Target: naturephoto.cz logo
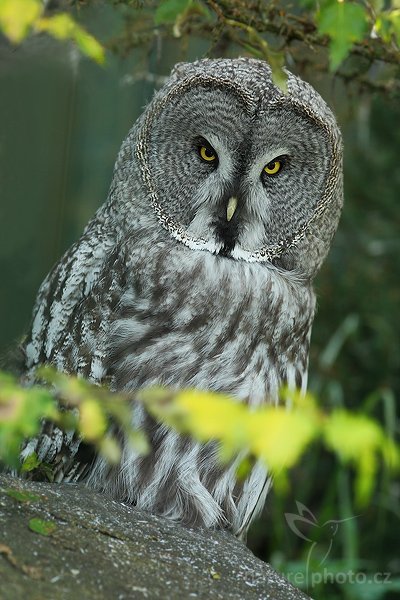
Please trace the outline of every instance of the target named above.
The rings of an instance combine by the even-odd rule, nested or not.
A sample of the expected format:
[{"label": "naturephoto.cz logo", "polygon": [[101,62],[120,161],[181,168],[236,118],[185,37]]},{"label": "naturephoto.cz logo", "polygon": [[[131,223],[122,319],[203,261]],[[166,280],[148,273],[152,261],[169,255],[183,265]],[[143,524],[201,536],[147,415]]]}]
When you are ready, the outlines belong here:
[{"label": "naturephoto.cz logo", "polygon": [[308,542],[310,546],[307,555],[305,571],[286,571],[285,576],[293,585],[305,588],[311,588],[321,584],[382,584],[389,583],[391,574],[386,572],[366,573],[352,569],[346,570],[332,570],[327,560],[331,552],[337,533],[346,521],[355,520],[357,515],[343,519],[331,519],[320,523],[310,509],[300,502],[296,500],[297,513],[285,513],[286,522],[293,533],[298,537]]}]

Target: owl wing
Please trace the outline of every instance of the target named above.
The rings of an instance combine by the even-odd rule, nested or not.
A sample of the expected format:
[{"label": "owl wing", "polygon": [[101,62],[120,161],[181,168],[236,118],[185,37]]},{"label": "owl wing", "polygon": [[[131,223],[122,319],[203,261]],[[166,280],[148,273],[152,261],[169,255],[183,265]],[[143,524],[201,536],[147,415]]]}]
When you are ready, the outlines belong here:
[{"label": "owl wing", "polygon": [[[65,304],[66,315],[62,315],[61,323],[58,322],[59,301],[57,297],[52,298],[52,290],[59,286],[59,273],[65,271],[59,264],[52,273],[57,278],[55,287],[50,276],[43,286],[41,300],[43,308],[37,305],[37,312],[47,318],[47,327],[35,338],[37,356],[36,360],[31,362],[27,377],[30,384],[35,381],[35,367],[44,362],[49,362],[64,372],[77,374],[99,384],[106,374],[104,359],[108,327],[111,315],[119,301],[125,276],[123,255],[116,246],[102,263],[97,281],[89,288],[84,289],[85,279],[80,272],[81,292],[75,291],[76,304],[70,306],[71,294]],[[93,448],[84,443],[74,431],[63,431],[53,423],[45,421],[42,425],[39,435],[28,441],[21,454],[22,461],[35,452],[41,466],[26,477],[42,479],[44,474],[56,481],[78,481],[86,475],[95,457]],[[68,278],[77,280],[72,267]],[[69,255],[68,260],[73,264],[74,260]],[[57,310],[52,310],[53,304]]]},{"label": "owl wing", "polygon": [[[69,347],[70,356],[67,361],[68,349],[64,346],[72,334],[78,344],[85,341],[85,330],[84,315],[91,311],[89,306],[94,288],[105,271],[114,260],[115,237],[107,224],[107,212],[106,207],[100,210],[84,232],[81,238],[67,251],[46,278],[40,288],[35,305],[31,330],[24,347],[26,369],[28,377],[39,364],[50,363],[67,372],[80,372],[83,366],[79,366],[78,355],[73,361],[73,355],[77,353]],[[79,328],[81,332],[80,340],[78,334]]]},{"label": "owl wing", "polygon": [[[41,364],[50,363],[63,372],[77,374],[97,383],[101,382],[105,372],[102,363],[104,342],[111,313],[119,300],[125,276],[125,263],[123,250],[104,226],[104,213],[88,226],[80,240],[66,253],[50,273],[40,288],[35,307],[31,333],[23,349],[25,357],[25,374],[21,380],[28,385],[35,383],[35,370]],[[57,481],[76,481],[85,475],[94,457],[93,451],[72,431],[63,431],[53,423],[43,422],[39,435],[28,441],[21,453],[22,461],[35,452],[42,466],[25,476],[42,479],[46,475]]]}]

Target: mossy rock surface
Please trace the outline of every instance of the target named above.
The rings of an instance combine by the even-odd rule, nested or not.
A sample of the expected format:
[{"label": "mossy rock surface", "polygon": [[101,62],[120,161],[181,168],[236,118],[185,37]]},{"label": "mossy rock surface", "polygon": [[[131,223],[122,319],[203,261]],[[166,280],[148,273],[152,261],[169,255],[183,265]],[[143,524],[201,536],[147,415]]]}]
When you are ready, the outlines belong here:
[{"label": "mossy rock surface", "polygon": [[168,599],[233,600],[306,600],[307,596],[293,587],[267,564],[256,558],[243,544],[228,533],[187,528],[116,502],[81,486],[65,484],[34,483],[0,475],[0,600],[68,600],[79,598],[86,600]]}]

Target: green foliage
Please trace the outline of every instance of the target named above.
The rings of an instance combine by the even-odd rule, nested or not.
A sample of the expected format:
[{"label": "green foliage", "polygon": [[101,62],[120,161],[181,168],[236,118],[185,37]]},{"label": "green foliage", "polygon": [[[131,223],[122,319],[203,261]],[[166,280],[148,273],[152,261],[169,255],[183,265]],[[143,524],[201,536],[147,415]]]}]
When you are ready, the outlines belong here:
[{"label": "green foliage", "polygon": [[28,34],[33,23],[36,22],[42,12],[40,2],[33,0],[0,0],[0,27],[3,32],[12,42],[17,43],[21,42]]},{"label": "green foliage", "polygon": [[[52,421],[64,430],[76,430],[85,441],[93,444],[108,461],[115,463],[119,460],[121,449],[115,437],[107,432],[112,421],[125,432],[128,439],[137,452],[142,453],[147,452],[147,443],[142,433],[131,430],[131,412],[125,397],[116,394],[110,395],[107,389],[92,385],[85,381],[76,377],[68,377],[47,367],[39,369],[38,374],[42,382],[52,387],[52,391],[40,385],[28,388],[20,386],[16,379],[8,374],[0,373],[0,461],[9,466],[15,468],[19,467],[19,452],[24,439],[38,435],[43,420]],[[27,457],[21,468],[22,473],[39,469],[51,479],[50,467],[45,464],[40,464],[36,454]]]},{"label": "green foliage", "polygon": [[[389,44],[394,39],[399,43],[400,25],[399,11],[394,0],[389,10],[383,11],[383,2],[375,2],[369,7],[363,3],[349,0],[325,0],[318,2],[311,0],[303,0],[300,4],[304,10],[303,19],[310,22],[309,29],[315,27],[319,36],[328,38],[330,68],[335,71],[348,56],[355,43],[368,42],[373,28],[376,34],[380,35],[384,43]],[[265,58],[271,64],[274,80],[277,86],[286,92],[286,75],[282,68],[285,62],[285,51],[271,47],[267,39],[260,33],[265,23],[265,30],[268,31],[268,19],[272,21],[276,13],[271,12],[267,17],[252,13],[251,18],[242,4],[235,2],[231,3],[210,1],[208,5],[214,10],[217,17],[216,27],[222,26],[228,34],[232,32],[233,39],[240,44],[251,54],[259,58]],[[180,37],[185,24],[194,21],[191,9],[196,4],[191,0],[162,0],[155,9],[154,20],[155,24],[167,27],[173,25],[173,36]],[[285,7],[282,2],[283,25],[287,26],[289,19],[285,22]],[[241,31],[244,35],[237,38],[235,30]],[[205,7],[206,3],[196,2],[197,7]],[[203,16],[209,18],[209,12],[203,12]],[[255,25],[257,16],[260,21]],[[197,11],[197,18],[202,11]]]},{"label": "green foliage", "polygon": [[[399,514],[398,485],[381,461],[390,462],[391,441],[400,435],[395,405],[399,396],[400,332],[398,309],[400,302],[400,245],[398,233],[400,171],[397,164],[400,138],[398,103],[391,105],[387,97],[399,88],[399,1],[344,2],[345,6],[361,6],[366,25],[364,38],[354,42],[351,22],[346,24],[348,53],[331,78],[325,74],[337,30],[322,34],[318,19],[327,9],[337,10],[337,0],[259,3],[240,0],[193,1],[171,18],[155,24],[155,14],[162,3],[119,0],[104,4],[94,20],[97,3],[86,0],[72,16],[91,31],[106,31],[113,39],[98,38],[126,60],[110,61],[109,69],[99,72],[88,60],[81,64],[76,97],[66,112],[60,92],[67,80],[61,70],[50,70],[46,48],[37,63],[25,52],[25,71],[10,68],[3,71],[1,100],[3,113],[15,115],[6,140],[4,200],[5,211],[10,210],[10,228],[4,228],[3,239],[2,350],[25,330],[36,290],[45,272],[78,235],[109,184],[109,168],[121,138],[134,116],[136,103],[143,105],[152,93],[151,84],[140,80],[140,72],[164,76],[175,62],[199,57],[248,55],[277,61],[315,85],[334,109],[344,134],[346,204],[333,247],[315,286],[320,303],[313,330],[310,361],[310,387],[329,417],[330,426],[314,441],[304,445],[304,453],[283,479],[279,477],[268,497],[265,516],[254,525],[249,537],[251,550],[283,572],[303,575],[303,581],[290,580],[304,587],[308,571],[338,573],[352,569],[368,576],[368,583],[322,584],[307,590],[312,597],[325,600],[392,599],[399,592],[398,563]],[[284,515],[293,511],[296,499],[306,504],[321,523],[344,518],[325,563],[308,562],[310,543],[289,532]],[[14,20],[16,1],[0,2],[0,29],[11,28],[10,39],[36,34],[29,7],[38,7],[40,3],[22,0],[24,9]],[[385,432],[386,440],[367,424],[368,451],[352,460],[352,419],[342,418],[340,410],[345,406],[352,411],[344,415],[366,416]],[[4,424],[4,414],[15,409],[15,403],[0,402],[0,445],[2,458],[18,455],[19,440],[11,452],[8,440],[24,438],[19,425]],[[60,417],[63,427],[78,428],[78,400],[66,409],[61,397],[86,397],[86,391],[73,395],[71,387],[64,394],[60,380],[50,392],[64,408]],[[55,122],[65,122],[71,110],[74,125],[68,132],[57,127],[57,148],[72,148],[66,172],[58,179],[57,164],[65,163],[65,155],[53,152]],[[121,448],[112,436],[95,437],[94,447],[117,462]],[[21,468],[52,479],[51,465],[39,464],[36,455],[29,456]],[[239,465],[238,474],[244,478],[253,461],[250,455]],[[373,574],[391,572],[390,582],[373,582]],[[16,163],[26,175],[18,181],[6,177],[14,171]],[[115,421],[106,409],[100,408],[97,422]],[[128,430],[134,444],[146,444],[133,429]],[[141,83],[118,86],[127,74]],[[18,109],[20,97],[30,97],[20,114]],[[324,542],[323,528],[316,528],[318,544]],[[370,494],[370,500],[359,510],[356,503]],[[327,450],[334,431],[336,450]],[[92,156],[101,147],[100,166]],[[103,128],[112,113],[112,130]],[[367,94],[368,90],[384,91],[380,96]],[[20,139],[27,145],[27,152],[21,153]],[[14,73],[14,81],[4,76],[7,70]],[[277,494],[277,482],[287,494]],[[93,96],[99,109],[93,113]],[[82,187],[82,168],[85,173],[85,183]]]},{"label": "green foliage", "polygon": [[6,494],[10,497],[21,503],[27,503],[36,502],[40,501],[40,496],[37,495],[31,492],[26,491],[22,491],[10,488],[6,490]]},{"label": "green foliage", "polygon": [[341,409],[333,412],[325,425],[324,436],[327,447],[334,451],[345,464],[354,464],[357,470],[356,489],[356,496],[359,505],[365,505],[371,497],[377,469],[376,457],[379,453],[384,457],[386,464],[397,470],[400,464],[400,458],[399,451],[392,440],[385,435],[383,429],[373,420],[363,415],[353,415]]},{"label": "green foliage", "polygon": [[32,471],[36,469],[40,466],[40,462],[36,453],[37,452],[32,452],[24,461],[22,464],[21,468],[21,472],[23,473],[27,473]]},{"label": "green foliage", "polygon": [[91,384],[81,378],[65,375],[56,371],[50,367],[41,367],[38,371],[38,375],[43,382],[52,386],[59,402],[64,408],[63,412],[59,412],[57,422],[62,427],[76,429],[81,437],[87,442],[93,444],[97,449],[109,462],[114,463],[119,461],[121,449],[119,443],[113,435],[107,433],[111,423],[123,431],[134,449],[139,453],[146,453],[148,449],[147,441],[141,432],[131,429],[131,413],[128,396],[121,394],[111,394],[107,388]]},{"label": "green foliage", "polygon": [[368,15],[363,5],[342,1],[335,0],[332,2],[323,3],[320,9],[317,13],[316,18],[318,29],[321,34],[327,34],[330,38],[330,61],[331,69],[334,70],[339,66],[348,55],[354,43],[359,42],[363,40],[369,28]]},{"label": "green foliage", "polygon": [[0,456],[2,461],[14,468],[18,465],[18,456],[20,447],[24,439],[32,437],[38,433],[42,419],[56,419],[58,414],[55,401],[50,392],[42,387],[25,388],[18,385],[15,379],[10,374],[0,373]]},{"label": "green foliage", "polygon": [[58,528],[55,522],[48,520],[44,520],[37,518],[31,518],[28,525],[30,530],[43,536],[48,536],[52,534]]},{"label": "green foliage", "polygon": [[[370,499],[373,491],[379,460],[395,473],[400,468],[400,449],[386,434],[378,423],[365,415],[352,413],[343,409],[327,414],[318,407],[315,399],[310,393],[304,397],[297,392],[282,391],[283,406],[268,406],[252,409],[220,394],[195,390],[186,390],[176,393],[161,389],[149,389],[140,393],[139,398],[156,418],[181,432],[189,434],[201,442],[206,442],[211,439],[220,441],[221,461],[228,461],[241,452],[246,451],[250,457],[250,464],[255,460],[261,460],[276,477],[285,476],[285,471],[297,464],[311,443],[319,440],[343,462],[353,466],[357,474],[355,482],[356,499],[358,506],[365,506]],[[288,405],[293,408],[287,410]]]},{"label": "green foliage", "polygon": [[100,64],[104,62],[105,57],[103,48],[97,40],[76,23],[70,15],[66,13],[62,13],[46,18],[42,18],[37,21],[34,26],[38,32],[45,32],[60,40],[70,40],[74,41],[82,53]]},{"label": "green foliage", "polygon": [[[359,415],[340,409],[328,414],[319,409],[314,396],[286,390],[282,391],[282,406],[265,406],[253,409],[221,394],[196,390],[185,390],[174,392],[161,388],[143,390],[137,397],[155,418],[182,433],[188,434],[203,443],[213,440],[219,442],[221,461],[227,462],[244,453],[245,461],[240,464],[241,475],[245,476],[247,468],[256,460],[261,460],[276,477],[285,476],[286,471],[298,463],[310,444],[319,440],[345,463],[353,466],[356,471],[356,497],[359,506],[365,506],[373,492],[379,461],[395,472],[400,466],[400,449],[385,433],[378,423],[364,415]],[[1,409],[0,418],[0,458],[4,463],[15,466],[18,462],[19,448],[24,438],[38,433],[42,419],[53,420],[59,427],[76,430],[87,443],[91,443],[111,462],[119,461],[120,449],[117,440],[108,432],[112,422],[118,424],[137,451],[147,452],[147,444],[144,436],[131,425],[130,397],[119,394],[112,394],[107,389],[93,385],[84,380],[59,373],[49,367],[42,367],[37,372],[41,380],[52,387],[60,408],[56,408],[55,402],[47,389],[41,387],[23,388],[12,378],[3,373],[1,381],[6,382],[0,390]],[[20,467],[23,472],[35,471],[41,466],[36,455],[32,453]]]},{"label": "green foliage", "polygon": [[392,10],[384,11],[380,12],[376,20],[375,27],[377,34],[379,34],[386,43],[390,43],[394,39],[399,46],[400,44],[400,8],[397,2],[397,7]]},{"label": "green foliage", "polygon": [[0,0],[0,30],[15,44],[22,42],[30,32],[36,33],[45,32],[59,40],[70,40],[74,41],[82,53],[92,59],[99,63],[104,63],[104,50],[98,41],[75,22],[73,18],[67,13],[60,13],[46,18],[44,14],[45,11],[43,2],[39,0]]},{"label": "green foliage", "polygon": [[155,11],[154,20],[157,25],[175,23],[180,16],[188,9],[192,2],[192,0],[161,0],[161,1]]},{"label": "green foliage", "polygon": [[[161,33],[165,37],[181,38],[193,32],[208,39],[214,45],[218,36],[224,35],[232,43],[242,47],[251,55],[269,60],[276,85],[286,92],[286,74],[283,68],[287,54],[285,38],[282,43],[271,42],[268,33],[280,35],[286,30],[287,44],[293,39],[302,40],[307,45],[318,44],[322,46],[328,42],[330,69],[337,70],[351,53],[355,44],[364,47],[371,58],[382,58],[382,53],[398,53],[400,40],[400,9],[397,0],[392,0],[389,6],[380,1],[366,3],[355,0],[325,0],[318,2],[311,0],[303,0],[299,3],[302,16],[290,15],[285,2],[272,3],[264,7],[257,5],[246,6],[239,0],[228,2],[221,0],[166,0],[140,4],[126,0],[117,0],[116,5],[124,9],[124,16],[137,41],[134,45]],[[100,63],[104,62],[104,50],[100,43],[65,12],[47,16],[43,3],[39,0],[0,0],[0,30],[15,44],[19,43],[30,34],[45,32],[57,39],[74,41],[83,54]],[[380,48],[370,47],[372,31],[374,37],[379,39]],[[303,29],[295,30],[302,23]]]}]

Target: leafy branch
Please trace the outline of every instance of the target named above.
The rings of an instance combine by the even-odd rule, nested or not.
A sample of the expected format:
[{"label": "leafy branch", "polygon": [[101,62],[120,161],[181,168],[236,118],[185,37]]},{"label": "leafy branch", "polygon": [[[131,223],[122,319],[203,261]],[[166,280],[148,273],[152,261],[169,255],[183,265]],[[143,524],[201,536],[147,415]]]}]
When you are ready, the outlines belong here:
[{"label": "leafy branch", "polygon": [[[294,5],[275,0],[269,2],[234,0],[169,0],[137,2],[130,0],[113,0],[114,9],[122,14],[125,24],[118,37],[104,41],[104,46],[114,52],[125,55],[135,48],[142,48],[146,53],[161,40],[169,38],[184,46],[191,37],[200,37],[210,41],[208,55],[237,54],[240,47],[247,54],[267,60],[271,65],[275,82],[284,90],[286,77],[283,70],[284,64],[294,62],[317,70],[330,71],[343,78],[345,82],[356,82],[362,87],[375,91],[399,93],[400,65],[400,0],[384,4],[381,0],[319,0],[302,0]],[[104,47],[80,25],[69,13],[63,12],[48,15],[41,0],[0,0],[0,29],[15,45],[31,34],[46,33],[60,40],[72,40],[84,54],[100,63],[104,61]],[[72,7],[81,5],[78,1],[70,1]],[[55,0],[51,6],[61,4]],[[95,0],[86,0],[85,4],[89,4]]]},{"label": "leafy branch", "polygon": [[104,49],[100,43],[73,19],[70,14],[63,12],[48,17],[45,10],[45,3],[40,0],[0,0],[0,31],[14,44],[19,44],[30,34],[46,33],[59,40],[70,40],[76,43],[82,53],[100,64],[104,62],[105,56]]},{"label": "leafy branch", "polygon": [[[244,475],[253,462],[260,459],[280,482],[284,482],[287,471],[298,463],[311,444],[318,441],[344,464],[355,468],[355,496],[360,505],[365,504],[372,494],[380,461],[394,471],[400,470],[400,448],[372,418],[340,409],[327,414],[318,407],[315,398],[309,394],[304,397],[297,392],[282,391],[282,406],[275,407],[267,405],[254,409],[221,394],[191,390],[173,391],[161,388],[152,388],[136,394],[134,401],[143,403],[149,413],[159,421],[203,443],[214,441],[219,443],[221,462],[226,463],[241,456],[238,466],[239,474]],[[0,373],[0,461],[15,468],[18,464],[20,448],[24,439],[38,435],[43,420],[52,421],[63,430],[74,430],[87,443],[91,444],[110,462],[117,463],[121,453],[120,441],[110,433],[110,424],[116,424],[135,451],[142,454],[148,452],[148,445],[143,433],[132,426],[132,397],[121,394],[113,394],[103,387],[94,385],[76,377],[65,375],[43,366],[37,373],[43,384],[24,389],[10,374]],[[23,472],[36,469],[41,466],[35,455],[30,455],[22,466]],[[288,403],[293,409],[287,410]]]},{"label": "leafy branch", "polygon": [[[210,41],[209,55],[237,54],[239,46],[248,54],[267,60],[271,65],[275,82],[283,88],[285,77],[281,69],[285,63],[297,63],[301,66],[307,65],[314,71],[331,71],[346,82],[354,82],[371,91],[399,93],[400,65],[400,11],[395,0],[386,11],[382,9],[383,3],[376,1],[370,3],[347,0],[323,0],[319,2],[303,0],[295,7],[276,1],[267,2],[234,0],[162,0],[158,3],[147,3],[145,9],[138,10],[127,17],[125,31],[108,45],[115,51],[129,52],[132,48],[145,45],[150,48],[155,39],[166,38],[181,39],[183,44],[191,37],[201,37]],[[379,65],[379,78],[371,67]]]}]

